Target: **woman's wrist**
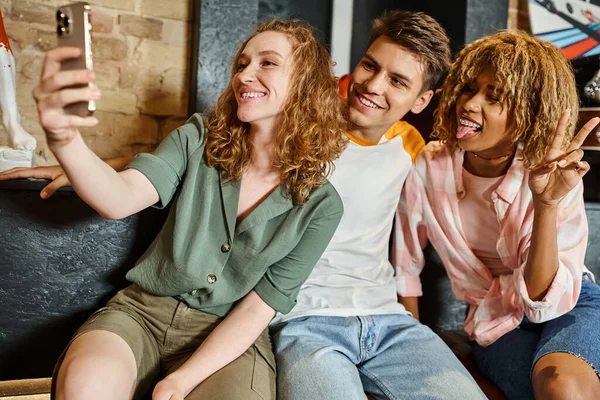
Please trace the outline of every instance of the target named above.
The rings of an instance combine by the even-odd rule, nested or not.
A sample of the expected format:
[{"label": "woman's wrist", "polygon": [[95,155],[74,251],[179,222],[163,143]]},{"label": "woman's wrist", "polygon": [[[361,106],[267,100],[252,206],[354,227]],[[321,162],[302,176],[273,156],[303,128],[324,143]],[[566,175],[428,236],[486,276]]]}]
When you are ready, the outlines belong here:
[{"label": "woman's wrist", "polygon": [[78,142],[85,145],[79,130],[75,129],[71,135],[66,135],[67,137],[63,139],[48,140],[47,136],[47,143],[49,148],[52,152],[54,154],[58,157],[60,153],[65,152],[63,151],[68,150],[72,147],[76,146]]},{"label": "woman's wrist", "polygon": [[175,386],[179,387],[186,397],[197,385],[198,385],[206,378],[201,376],[198,373],[194,374],[184,365],[163,379],[167,380],[172,381]]},{"label": "woman's wrist", "polygon": [[537,200],[534,196],[533,203],[534,207],[534,211],[536,214],[539,213],[556,213],[561,200],[553,201],[544,201],[538,198]]}]

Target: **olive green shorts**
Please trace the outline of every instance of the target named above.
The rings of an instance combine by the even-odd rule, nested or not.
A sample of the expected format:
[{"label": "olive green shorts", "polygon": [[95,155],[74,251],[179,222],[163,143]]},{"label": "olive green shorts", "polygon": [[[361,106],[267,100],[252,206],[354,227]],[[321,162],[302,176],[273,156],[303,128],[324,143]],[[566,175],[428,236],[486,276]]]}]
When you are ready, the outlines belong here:
[{"label": "olive green shorts", "polygon": [[[224,318],[189,308],[184,302],[171,297],[159,297],[151,295],[133,284],[117,293],[106,306],[92,315],[75,334],[71,342],[84,333],[96,330],[103,330],[112,332],[124,339],[133,351],[137,365],[137,385],[134,398],[138,399],[150,393],[158,381],[175,370],[185,362]],[[268,329],[265,329],[251,347],[238,358],[212,375],[195,388],[185,399],[249,399],[264,400],[275,399],[275,362]],[[68,346],[59,359],[54,371],[52,391],[54,397],[55,381]]]}]

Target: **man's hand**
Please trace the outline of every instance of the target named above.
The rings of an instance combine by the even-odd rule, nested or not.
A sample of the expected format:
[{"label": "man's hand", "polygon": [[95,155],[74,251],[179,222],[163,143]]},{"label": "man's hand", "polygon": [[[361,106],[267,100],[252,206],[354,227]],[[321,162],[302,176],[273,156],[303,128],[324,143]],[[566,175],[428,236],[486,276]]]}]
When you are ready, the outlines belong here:
[{"label": "man's hand", "polygon": [[45,167],[23,168],[14,168],[0,173],[0,181],[4,180],[24,178],[45,179],[53,180],[48,185],[44,187],[40,193],[41,199],[46,199],[52,196],[59,188],[70,185],[70,182],[63,170],[60,166],[43,166]]},{"label": "man's hand", "polygon": [[[24,178],[43,179],[48,179],[53,181],[44,187],[40,193],[41,199],[46,199],[52,196],[60,188],[72,185],[61,166],[57,165],[58,166],[48,166],[28,168],[14,168],[0,173],[0,181],[4,180]],[[122,172],[132,159],[132,156],[124,156],[105,160],[106,163],[118,172]]]}]

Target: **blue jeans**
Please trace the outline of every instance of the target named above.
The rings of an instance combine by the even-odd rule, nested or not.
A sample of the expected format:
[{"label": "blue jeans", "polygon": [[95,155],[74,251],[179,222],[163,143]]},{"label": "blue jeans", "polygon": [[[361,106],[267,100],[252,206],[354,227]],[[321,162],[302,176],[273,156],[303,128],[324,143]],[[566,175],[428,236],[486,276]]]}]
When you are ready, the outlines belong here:
[{"label": "blue jeans", "polygon": [[519,328],[505,334],[490,346],[483,347],[474,342],[472,344],[474,356],[480,371],[500,388],[509,399],[534,399],[531,375],[535,363],[542,357],[551,353],[561,352],[576,355],[588,363],[599,374],[600,360],[600,287],[592,281],[588,274],[584,274],[581,291],[577,304],[571,311],[562,316],[544,323],[533,323],[525,317]]},{"label": "blue jeans", "polygon": [[468,372],[441,339],[432,331],[410,316],[401,314],[352,317],[309,316],[297,318],[273,326],[271,330],[275,350],[277,370],[277,399],[282,400],[311,400],[315,399],[342,400],[365,399],[365,391],[379,399],[486,399]]}]

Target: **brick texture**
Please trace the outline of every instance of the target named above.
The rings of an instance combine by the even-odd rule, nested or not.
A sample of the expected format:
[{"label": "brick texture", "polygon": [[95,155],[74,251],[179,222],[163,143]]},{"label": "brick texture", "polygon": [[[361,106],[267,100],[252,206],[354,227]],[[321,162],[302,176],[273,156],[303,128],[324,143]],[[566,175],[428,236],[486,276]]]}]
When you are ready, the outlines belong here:
[{"label": "brick texture", "polygon": [[[150,151],[171,131],[186,121],[187,113],[192,0],[87,0],[92,7],[92,48],[97,79],[96,83],[102,92],[102,97],[98,102],[95,116],[101,121],[97,127],[82,130],[84,141],[102,158],[130,155],[143,151]],[[37,138],[36,163],[40,165],[54,164],[56,160],[47,147],[30,91],[38,84],[44,52],[56,46],[54,15],[57,5],[66,3],[55,0],[6,0],[0,2],[5,26],[16,60],[17,99],[23,127]],[[8,135],[0,123],[0,145],[8,145]]]}]

